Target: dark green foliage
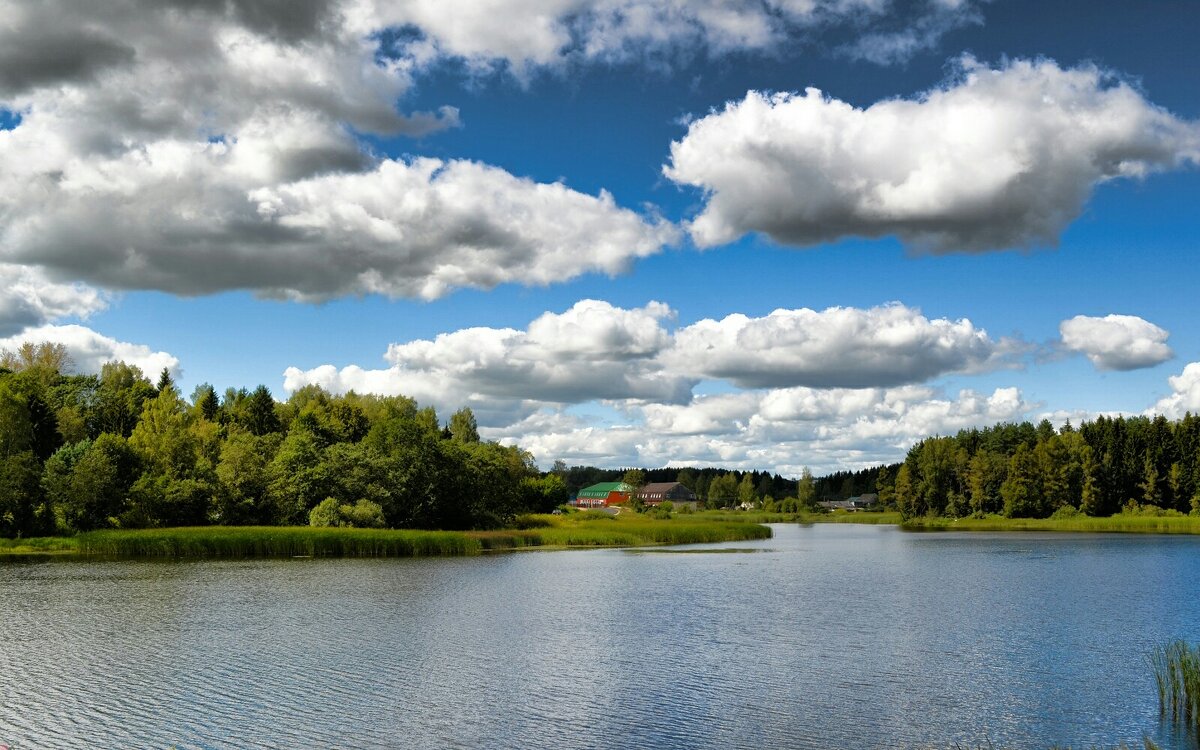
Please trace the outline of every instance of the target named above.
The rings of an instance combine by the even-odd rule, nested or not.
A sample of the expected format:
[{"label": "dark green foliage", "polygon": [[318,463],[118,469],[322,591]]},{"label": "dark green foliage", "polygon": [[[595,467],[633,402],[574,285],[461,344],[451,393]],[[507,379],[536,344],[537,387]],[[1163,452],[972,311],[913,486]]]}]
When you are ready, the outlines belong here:
[{"label": "dark green foliage", "polygon": [[275,410],[275,401],[266,385],[259,385],[249,396],[242,418],[242,424],[253,434],[259,436],[279,431],[281,425]]}]

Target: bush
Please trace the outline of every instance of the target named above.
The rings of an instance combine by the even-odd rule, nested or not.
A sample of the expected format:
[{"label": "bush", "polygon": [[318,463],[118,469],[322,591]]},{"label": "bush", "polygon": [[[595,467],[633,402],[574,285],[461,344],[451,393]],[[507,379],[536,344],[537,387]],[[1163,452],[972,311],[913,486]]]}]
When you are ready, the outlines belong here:
[{"label": "bush", "polygon": [[1073,506],[1069,505],[1065,505],[1058,508],[1050,517],[1052,519],[1067,519],[1076,517],[1082,514]]},{"label": "bush", "polygon": [[352,505],[339,503],[333,497],[328,497],[309,512],[309,525],[315,527],[346,527],[369,528],[384,528],[386,524],[382,508],[379,504],[363,499]]}]

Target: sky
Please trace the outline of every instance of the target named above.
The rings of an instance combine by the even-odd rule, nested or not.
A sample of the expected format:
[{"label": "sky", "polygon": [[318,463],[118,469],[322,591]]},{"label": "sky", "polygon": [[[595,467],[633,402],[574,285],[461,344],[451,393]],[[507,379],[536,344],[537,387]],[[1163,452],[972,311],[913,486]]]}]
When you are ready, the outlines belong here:
[{"label": "sky", "polygon": [[899,460],[917,439],[1010,420],[1082,421],[1103,414],[1182,414],[1200,410],[1200,263],[1200,69],[1194,64],[1200,9],[1194,0],[1055,2],[1020,0],[175,0],[0,0],[0,349],[43,340],[64,343],[81,373],[121,358],[152,376],[168,367],[184,389],[268,386],[279,400],[301,386],[412,396],[444,417],[469,405],[486,438],[521,445],[545,468],[555,460],[608,467],[693,465],[817,474]]}]

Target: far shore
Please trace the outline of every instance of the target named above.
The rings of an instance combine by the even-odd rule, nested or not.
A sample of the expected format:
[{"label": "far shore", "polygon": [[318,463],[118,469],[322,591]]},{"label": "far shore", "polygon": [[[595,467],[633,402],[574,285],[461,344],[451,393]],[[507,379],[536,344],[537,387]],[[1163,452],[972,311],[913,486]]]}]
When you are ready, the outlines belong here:
[{"label": "far shore", "polygon": [[895,512],[770,513],[751,511],[704,511],[692,514],[676,514],[670,518],[655,518],[627,512],[614,516],[593,512],[521,516],[516,527],[492,530],[454,531],[312,527],[215,526],[129,530],[111,529],[64,536],[0,540],[0,559],[39,558],[105,559],[114,558],[172,559],[277,557],[403,557],[470,556],[500,551],[638,547],[754,540],[771,537],[770,523],[823,523],[893,525],[912,532],[960,531],[1179,534],[1200,534],[1200,516],[1119,514],[1111,517],[1070,516],[1065,518],[1029,519],[992,516],[954,519],[922,518],[904,520]]}]

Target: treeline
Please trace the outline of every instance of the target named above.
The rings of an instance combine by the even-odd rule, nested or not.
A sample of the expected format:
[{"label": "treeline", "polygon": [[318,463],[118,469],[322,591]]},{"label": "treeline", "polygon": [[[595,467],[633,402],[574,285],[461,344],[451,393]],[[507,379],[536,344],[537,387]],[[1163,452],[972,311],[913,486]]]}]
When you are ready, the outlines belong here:
[{"label": "treeline", "polygon": [[183,398],[165,369],[154,384],[136,367],[120,362],[106,364],[98,375],[67,374],[71,365],[61,345],[28,345],[0,356],[0,536],[39,535],[115,527],[128,528],[217,524],[314,524],[456,529],[497,527],[523,510],[546,511],[566,501],[568,492],[560,477],[540,474],[527,451],[480,440],[473,413],[463,408],[442,425],[435,411],[408,398],[350,394],[334,396],[313,385],[300,389],[284,402],[276,402],[267,387],[229,389],[220,397],[209,384],[198,386],[189,399]]},{"label": "treeline", "polygon": [[[742,502],[763,503],[791,498],[799,499],[810,494],[808,485],[802,487],[802,479],[788,479],[776,473],[757,471],[743,471],[709,467],[705,468],[686,467],[676,468],[642,469],[647,483],[679,481],[696,493],[698,497],[713,508],[728,507]],[[886,471],[888,467],[872,467],[853,472],[843,471],[812,479],[811,494],[813,501],[846,499],[876,492],[876,478],[881,470]],[[551,472],[563,478],[569,492],[573,495],[583,488],[601,482],[622,481],[627,469],[605,469],[589,466],[568,467],[559,460]],[[894,475],[897,464],[891,467]]]},{"label": "treeline", "polygon": [[[646,483],[680,482],[696,493],[701,500],[714,499],[714,507],[727,507],[739,493],[753,501],[762,501],[768,498],[780,499],[796,495],[798,482],[784,478],[776,473],[753,471],[747,472],[714,468],[674,468],[641,469]],[[570,494],[574,495],[581,489],[596,483],[622,481],[629,469],[605,469],[589,466],[579,466],[567,467],[563,461],[556,461],[551,473],[559,476],[563,479]],[[731,494],[730,485],[734,488]]]},{"label": "treeline", "polygon": [[955,436],[929,438],[915,445],[895,472],[882,471],[876,479],[881,503],[897,508],[905,517],[998,514],[1011,517],[1043,518],[1057,513],[1108,516],[1120,512],[1200,512],[1200,418],[1189,414],[1178,422],[1161,417],[1101,417],[1075,428],[1068,423],[1058,431],[1049,422],[1012,424],[962,431]]}]

